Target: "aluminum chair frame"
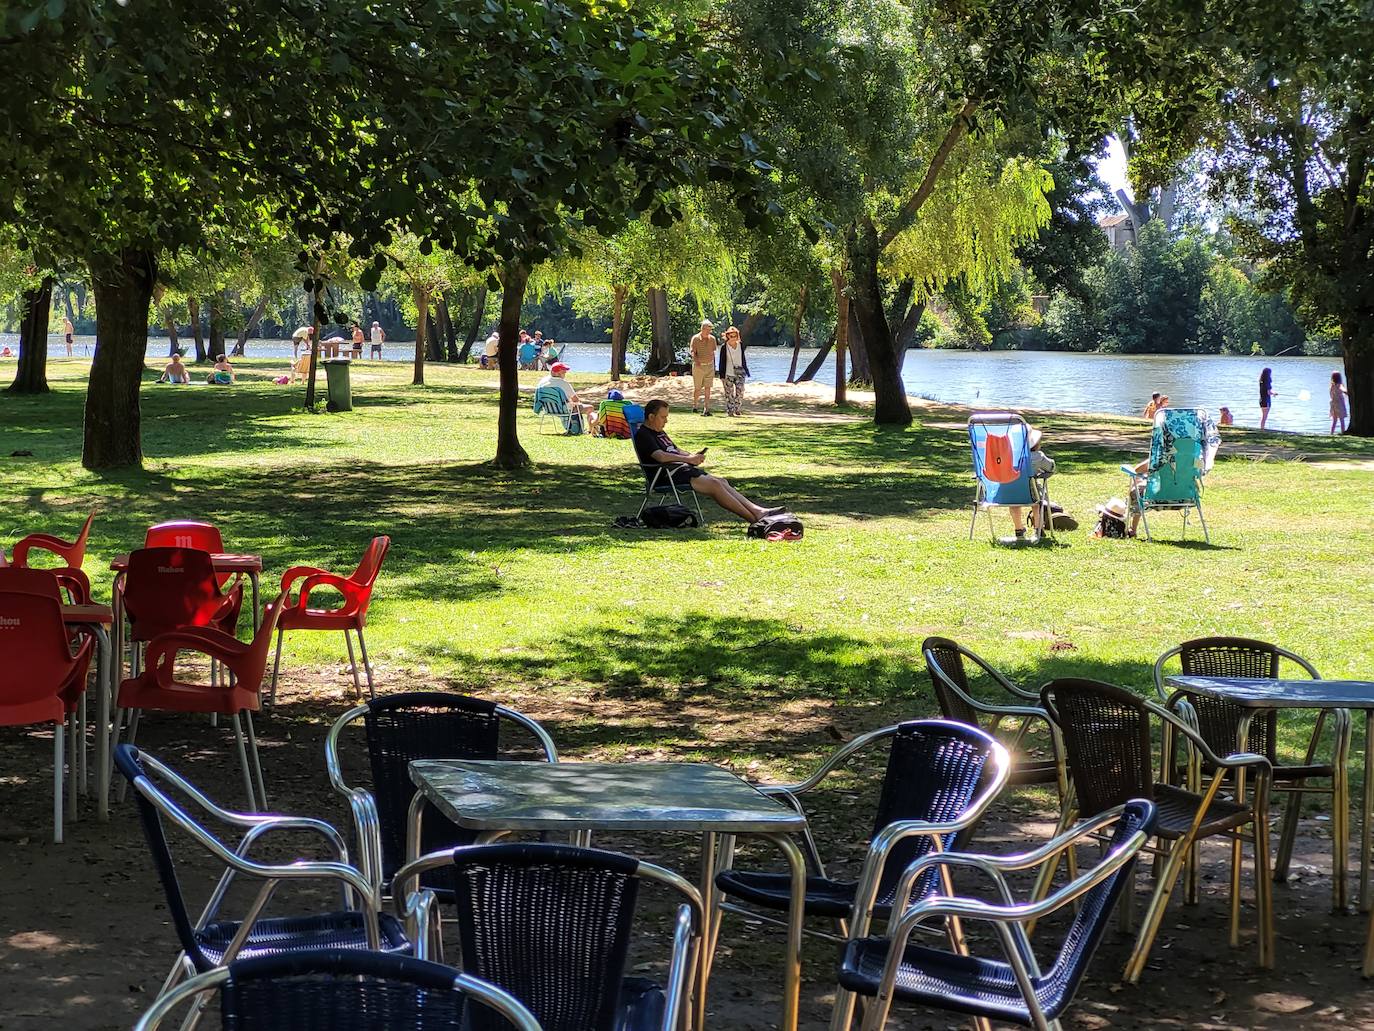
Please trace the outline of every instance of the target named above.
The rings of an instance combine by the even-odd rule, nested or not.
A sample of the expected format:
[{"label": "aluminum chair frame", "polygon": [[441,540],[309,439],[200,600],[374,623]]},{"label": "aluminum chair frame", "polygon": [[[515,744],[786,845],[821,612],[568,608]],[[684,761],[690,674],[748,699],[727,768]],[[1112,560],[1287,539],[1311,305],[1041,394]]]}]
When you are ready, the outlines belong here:
[{"label": "aluminum chair frame", "polygon": [[[804,927],[804,933],[842,944],[854,928],[866,930],[886,863],[892,849],[911,837],[929,836],[935,851],[942,850],[942,836],[968,831],[976,825],[1005,787],[1012,763],[1006,747],[979,728],[970,728],[988,739],[993,770],[985,787],[959,819],[941,823],[904,819],[890,823],[871,840],[861,871],[850,919],[838,921],[838,935]],[[896,735],[902,724],[896,724],[865,733],[836,750],[806,779],[789,785],[754,785],[759,792],[778,799],[805,815],[800,796],[814,790],[833,772],[863,750]],[[706,956],[714,956],[722,922],[718,912],[727,911],[770,924],[785,926],[785,921],[758,909],[724,901],[720,888],[714,888],[709,903],[712,908],[711,935],[706,944]],[[805,855],[810,875],[829,878],[809,824],[802,833]],[[714,869],[724,871],[733,868],[735,836],[721,835]],[[962,933],[956,922],[948,930],[953,945],[962,948]],[[841,988],[836,1005],[852,1010],[853,1002]],[[956,726],[968,731],[967,725],[947,720],[930,720],[921,722]]]},{"label": "aluminum chair frame", "polygon": [[1047,477],[1031,474],[1029,478],[1030,501],[1019,504],[986,501],[983,479],[978,463],[978,454],[972,431],[975,425],[983,426],[1002,425],[1008,427],[1019,425],[1025,433],[1027,462],[1031,450],[1029,446],[1030,426],[1021,414],[1010,412],[976,412],[968,419],[969,441],[973,456],[976,489],[968,540],[973,541],[979,513],[987,513],[990,538],[997,540],[990,511],[994,508],[1022,507],[1040,511],[1040,528],[1033,542],[1054,539]]},{"label": "aluminum chair frame", "polygon": [[[1332,795],[1332,846],[1333,892],[1338,891],[1336,883],[1344,866],[1349,835],[1349,789],[1348,766],[1353,724],[1349,709],[1321,710],[1314,725],[1302,766],[1313,766],[1327,717],[1331,715],[1333,728],[1332,765],[1334,772],[1331,788],[1311,788],[1304,780],[1289,784],[1274,780],[1270,792],[1281,792],[1292,796],[1285,806],[1279,846],[1273,866],[1273,878],[1278,884],[1286,881],[1297,832],[1303,794]],[[1299,666],[1314,680],[1322,679],[1316,668],[1304,658],[1286,649],[1262,641],[1239,638],[1200,638],[1166,650],[1155,662],[1153,672],[1155,690],[1165,707],[1180,714],[1196,730],[1200,729],[1194,707],[1183,692],[1167,692],[1164,682],[1164,665],[1190,645],[1205,645],[1212,640],[1250,643],[1273,651],[1279,659],[1290,661]],[[1166,778],[1172,774],[1173,743],[1166,733],[1163,749],[1166,758],[1161,771]],[[1190,902],[1196,902],[1196,875],[1194,871],[1191,882],[1193,893],[1189,897]]]},{"label": "aluminum chair frame", "polygon": [[[346,712],[335,721],[328,734],[325,748],[326,770],[331,786],[348,801],[358,842],[359,867],[375,888],[375,898],[379,906],[389,886],[384,880],[380,817],[375,797],[367,788],[349,786],[345,780],[340,755],[340,739],[349,725],[364,718],[370,711],[371,703],[365,703]],[[510,721],[530,732],[538,742],[548,762],[558,762],[558,753],[552,738],[541,724],[519,711],[497,703],[494,710],[496,716]],[[414,692],[418,696],[440,692]],[[388,702],[394,702],[398,696],[388,696]]]},{"label": "aluminum chair frame", "polygon": [[[1119,819],[1125,807],[1121,805],[1080,824],[1030,852],[1004,856],[939,851],[920,858],[904,871],[894,903],[901,902],[901,916],[889,921],[887,936],[891,942],[878,996],[866,1010],[863,1031],[879,1031],[885,1024],[893,1001],[896,976],[912,934],[924,923],[936,919],[992,923],[1001,947],[1027,1005],[1032,1025],[1038,1031],[1060,1031],[1061,1022],[1046,1019],[1031,982],[1042,975],[1030,942],[1029,926],[1072,903],[1134,861],[1151,836],[1146,828],[1138,829],[1092,869],[1077,876],[1049,897],[1023,904],[1016,903],[1004,874],[1058,863],[1060,855],[1085,841],[1098,836]],[[950,895],[933,897],[911,904],[911,896],[920,875],[933,866],[945,871],[956,866],[985,872],[997,888],[1000,904]],[[842,1008],[838,996],[830,1031],[848,1031],[852,1021],[851,1011]],[[856,925],[851,941],[865,936]]]},{"label": "aluminum chair frame", "polygon": [[[134,1031],[158,1031],[168,1016],[184,1003],[195,1000],[195,1014],[209,1001],[199,998],[223,987],[235,973],[231,967],[221,967],[196,976],[159,998],[145,1013],[134,1027]],[[453,970],[452,989],[481,1003],[504,1018],[518,1031],[542,1031],[538,1022],[522,1004],[512,996],[490,983]]]},{"label": "aluminum chair frame", "polygon": [[[1241,866],[1241,845],[1247,837],[1252,841],[1254,852],[1259,964],[1268,970],[1274,963],[1275,930],[1269,872],[1268,833],[1268,796],[1272,767],[1266,757],[1253,753],[1236,753],[1224,758],[1216,755],[1204,740],[1178,713],[1137,696],[1130,696],[1171,733],[1181,735],[1189,744],[1189,783],[1199,802],[1191,826],[1170,845],[1145,845],[1143,850],[1156,857],[1156,888],[1147,907],[1137,939],[1123,973],[1124,982],[1138,984],[1180,873],[1187,865],[1186,893],[1197,891],[1192,882],[1196,867],[1188,861],[1200,839],[1199,828],[1226,780],[1235,771],[1238,799],[1250,809],[1250,835],[1237,830],[1215,832],[1204,837],[1225,837],[1233,843],[1230,882],[1229,945],[1239,946]],[[1077,815],[1076,786],[1067,798],[1061,820],[1070,820]],[[1244,803],[1244,773],[1253,766],[1256,779],[1249,804]],[[1048,696],[1057,681],[1049,681],[1042,690],[1046,711],[1058,722],[1058,715]],[[1131,924],[1131,892],[1125,894],[1122,908],[1123,926]],[[1203,788],[1203,763],[1215,771]],[[1123,689],[1103,684],[1117,692]]]},{"label": "aluminum chair frame", "polygon": [[[330,824],[314,818],[237,812],[221,808],[194,786],[148,753],[128,744],[117,746],[118,755],[153,773],[221,823],[246,830],[242,839],[232,848],[201,824],[144,772],[132,779],[134,789],[158,811],[226,866],[200,915],[192,926],[193,933],[204,930],[216,916],[236,875],[255,878],[263,881],[224,955],[220,969],[232,962],[247,941],[251,931],[283,880],[331,880],[340,882],[341,902],[347,911],[358,901],[368,947],[375,952],[380,948],[379,906],[371,883],[348,860],[348,849],[343,837]],[[318,835],[332,851],[334,859],[326,861],[297,860],[286,864],[261,863],[248,857],[253,845],[266,834],[280,830],[303,831]],[[160,1000],[186,976],[204,973],[183,946],[157,995]]]},{"label": "aluminum chair frame", "polygon": [[[1131,492],[1136,496],[1127,504],[1139,512],[1147,541],[1153,541],[1149,525],[1148,511],[1152,509],[1158,511],[1181,511],[1183,515],[1183,538],[1186,539],[1190,510],[1195,509],[1204,534],[1204,543],[1211,543],[1202,504],[1202,481],[1205,474],[1200,464],[1196,474],[1196,491],[1193,500],[1150,502],[1145,497],[1145,483],[1155,470],[1149,469],[1143,474],[1135,472],[1132,466],[1124,464],[1119,467],[1130,479]],[[1166,410],[1162,409],[1156,413],[1152,431],[1152,452],[1153,448],[1153,433],[1162,431]],[[1205,426],[1208,415],[1207,409],[1184,409],[1196,412],[1200,422]],[[1200,446],[1198,460],[1202,462],[1202,450]]]},{"label": "aluminum chair frame", "polygon": [[[689,994],[692,987],[691,978],[699,951],[710,946],[703,939],[705,909],[699,890],[679,874],[655,864],[610,852],[619,858],[631,858],[636,864],[635,875],[667,887],[683,897],[674,915],[673,947],[664,991],[665,1001],[662,1031],[681,1031],[689,1011]],[[424,873],[454,865],[460,855],[484,849],[487,845],[471,845],[418,857],[398,871],[394,880],[394,903],[398,915],[407,919],[407,935],[429,956],[443,963],[443,948],[437,896],[432,889],[415,889]],[[584,849],[590,855],[600,850]]]},{"label": "aluminum chair frame", "polygon": [[[537,388],[531,405],[538,418],[538,432],[543,435],[546,418],[557,419],[564,429],[562,435],[580,435],[574,434],[571,428],[575,420],[581,426],[581,414],[568,409],[566,398],[555,388]],[[558,402],[552,402],[548,394],[540,391],[549,391],[560,395]],[[561,404],[562,411],[550,407],[551,403]]]},{"label": "aluminum chair frame", "polygon": [[[679,486],[672,476],[680,469],[695,468],[686,463],[637,463],[645,479],[645,488],[641,504],[636,514],[636,518],[640,518],[647,507],[662,507],[668,503],[667,497],[670,490],[676,504],[684,508]],[[696,509],[700,525],[704,526],[706,522],[700,501],[700,495],[688,485],[684,488],[691,496]],[[659,486],[661,479],[666,475],[668,491]],[[650,502],[658,494],[661,499],[651,506]]]}]

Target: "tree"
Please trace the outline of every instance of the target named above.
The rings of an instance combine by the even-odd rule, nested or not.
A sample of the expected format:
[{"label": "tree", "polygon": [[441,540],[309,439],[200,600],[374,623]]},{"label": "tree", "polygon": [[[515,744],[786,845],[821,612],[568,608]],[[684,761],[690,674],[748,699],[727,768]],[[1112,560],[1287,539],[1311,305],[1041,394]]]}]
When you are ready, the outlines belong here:
[{"label": "tree", "polygon": [[386,251],[391,272],[389,279],[403,299],[403,310],[416,321],[413,385],[423,385],[425,360],[434,342],[428,339],[432,303],[454,284],[454,257],[442,251],[436,251],[431,243],[408,234],[394,241]]},{"label": "tree", "polygon": [[1263,265],[1262,281],[1289,291],[1309,331],[1339,330],[1350,403],[1349,433],[1374,437],[1374,24],[1365,5],[1302,0],[1295,4],[1264,4],[1255,9],[1247,32],[1233,37],[1238,59],[1223,70],[1230,85],[1222,94],[1217,126],[1209,135],[1215,151],[1212,172],[1217,191],[1242,202],[1230,226],[1241,251]]},{"label": "tree", "polygon": [[46,376],[46,367],[54,274],[34,264],[34,256],[21,248],[12,237],[0,233],[0,295],[20,298],[20,327],[16,376],[6,391],[13,393],[40,394],[49,392]]},{"label": "tree", "polygon": [[1105,235],[1097,223],[1111,208],[1105,198],[1107,191],[1091,161],[1087,157],[1071,158],[1066,156],[1046,166],[1055,183],[1047,198],[1051,211],[1050,220],[1034,238],[1016,247],[1016,256],[1034,275],[1047,292],[1063,291],[1084,304],[1090,299],[1083,277],[1085,271],[1106,259],[1108,247]]}]

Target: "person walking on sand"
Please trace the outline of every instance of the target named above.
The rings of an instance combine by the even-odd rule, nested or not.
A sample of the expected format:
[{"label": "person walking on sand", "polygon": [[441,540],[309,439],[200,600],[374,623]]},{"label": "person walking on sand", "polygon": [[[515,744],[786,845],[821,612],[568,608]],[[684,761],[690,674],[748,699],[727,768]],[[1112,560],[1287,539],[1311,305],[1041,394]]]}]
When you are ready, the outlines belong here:
[{"label": "person walking on sand", "polygon": [[64,316],[63,320],[66,354],[69,358],[73,356],[74,331],[74,327],[70,318]]},{"label": "person walking on sand", "polygon": [[740,332],[733,324],[724,333],[724,345],[721,349],[717,372],[723,383],[727,417],[737,417],[742,415],[743,390],[746,378],[749,373],[745,351]]},{"label": "person walking on sand", "polygon": [[293,354],[293,362],[299,357],[302,346],[313,342],[314,330],[314,326],[301,326],[292,334]]},{"label": "person walking on sand", "polygon": [[[694,412],[699,411],[709,417],[715,371],[717,340],[713,333],[713,324],[707,319],[701,323],[701,331],[690,340],[690,349],[692,361],[693,391],[692,400]],[[699,407],[698,396],[704,398]]]},{"label": "person walking on sand", "polygon": [[369,357],[381,360],[383,350],[382,345],[385,339],[385,334],[379,322],[374,320],[370,329],[370,342]]},{"label": "person walking on sand", "polygon": [[1334,370],[1331,375],[1330,396],[1331,434],[1336,434],[1338,423],[1342,434],[1346,433],[1346,424],[1348,417],[1348,391],[1343,382],[1342,372]]},{"label": "person walking on sand", "polygon": [[1278,396],[1277,392],[1272,389],[1272,369],[1267,367],[1262,370],[1259,381],[1259,401],[1261,416],[1259,429],[1265,430],[1269,415],[1273,397]]}]

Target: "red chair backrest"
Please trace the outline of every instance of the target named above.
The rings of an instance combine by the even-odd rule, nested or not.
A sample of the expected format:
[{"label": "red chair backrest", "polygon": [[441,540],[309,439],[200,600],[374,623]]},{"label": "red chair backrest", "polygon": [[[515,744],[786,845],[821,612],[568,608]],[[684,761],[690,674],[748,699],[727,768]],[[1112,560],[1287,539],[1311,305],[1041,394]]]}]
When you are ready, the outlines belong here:
[{"label": "red chair backrest", "polygon": [[62,618],[55,580],[50,579],[54,596],[24,590],[0,590],[0,654],[5,658],[0,664],[0,724],[12,725],[63,720],[66,708],[58,692],[72,674],[74,663],[68,633]]},{"label": "red chair backrest", "polygon": [[390,536],[378,536],[371,541],[358,567],[349,579],[356,584],[365,589],[361,602],[361,611],[365,613],[370,602],[371,593],[390,545]]},{"label": "red chair backrest", "polygon": [[137,640],[149,640],[159,634],[187,626],[207,626],[218,611],[222,602],[209,552],[187,548],[157,547],[138,550],[130,553],[123,591],[124,604]]},{"label": "red chair backrest", "polygon": [[[167,547],[201,550],[212,554],[225,552],[220,530],[212,524],[195,521],[170,521],[150,526],[145,535],[144,548]],[[216,583],[220,588],[230,579],[231,573],[216,573]]]},{"label": "red chair backrest", "polygon": [[73,604],[89,604],[91,600],[89,580],[81,570],[70,568],[27,568],[0,566],[0,590],[28,593],[34,593],[64,601],[61,591],[68,590]]},{"label": "red chair backrest", "polygon": [[66,556],[69,567],[80,569],[83,563],[90,530],[97,512],[93,511],[88,515],[76,540]]}]

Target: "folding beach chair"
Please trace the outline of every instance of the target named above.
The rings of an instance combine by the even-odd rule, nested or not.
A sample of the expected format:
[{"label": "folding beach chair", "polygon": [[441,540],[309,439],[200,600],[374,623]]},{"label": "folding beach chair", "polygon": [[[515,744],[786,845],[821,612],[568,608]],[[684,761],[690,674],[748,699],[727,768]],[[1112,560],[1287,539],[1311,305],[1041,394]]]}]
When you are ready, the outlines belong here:
[{"label": "folding beach chair", "polygon": [[631,427],[626,415],[626,410],[630,404],[622,400],[614,400],[608,399],[601,402],[598,409],[598,419],[601,430],[603,436],[610,438],[630,439],[632,435]]},{"label": "folding beach chair", "polygon": [[980,412],[972,415],[967,425],[973,460],[973,470],[977,485],[969,540],[973,539],[979,511],[987,512],[990,536],[996,539],[990,509],[1016,506],[1039,510],[1039,532],[1035,540],[1052,534],[1046,478],[1033,475],[1028,425],[1020,414],[1008,412]]},{"label": "folding beach chair", "polygon": [[1209,414],[1205,409],[1166,408],[1155,414],[1148,470],[1142,478],[1129,464],[1121,467],[1131,478],[1132,488],[1130,505],[1139,511],[1147,540],[1151,538],[1148,513],[1153,510],[1174,510],[1183,512],[1183,532],[1186,537],[1190,510],[1196,510],[1206,541],[1210,539],[1201,504],[1202,480],[1211,467],[1220,440]]},{"label": "folding beach chair", "polygon": [[705,525],[704,515],[697,492],[689,486],[679,486],[672,475],[678,470],[691,467],[684,462],[670,465],[659,463],[639,463],[639,468],[645,477],[645,490],[635,518],[641,518],[646,508],[667,505],[671,496],[673,504],[686,507],[682,496],[684,492],[691,497],[697,513],[700,527]]},{"label": "folding beach chair", "polygon": [[569,411],[565,396],[556,387],[536,387],[533,403],[533,411],[539,415],[539,431],[543,433],[546,418],[551,418],[560,426],[565,435],[580,435],[583,431],[580,414]]}]

